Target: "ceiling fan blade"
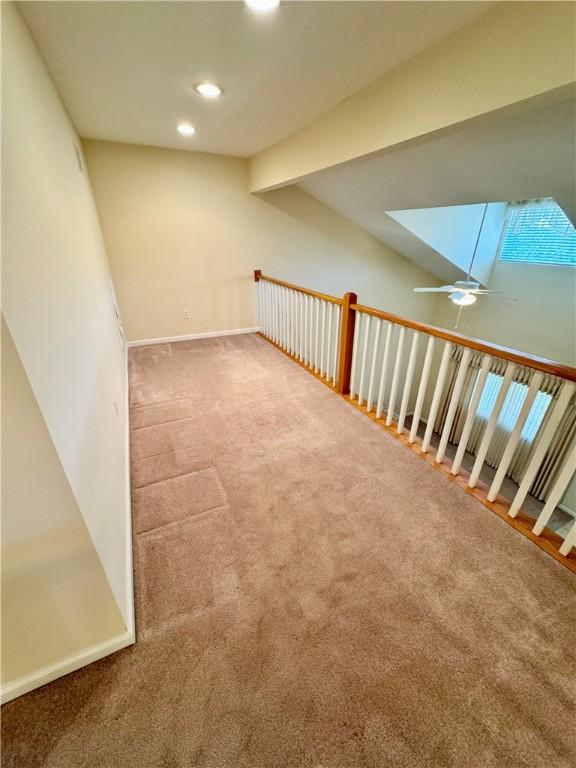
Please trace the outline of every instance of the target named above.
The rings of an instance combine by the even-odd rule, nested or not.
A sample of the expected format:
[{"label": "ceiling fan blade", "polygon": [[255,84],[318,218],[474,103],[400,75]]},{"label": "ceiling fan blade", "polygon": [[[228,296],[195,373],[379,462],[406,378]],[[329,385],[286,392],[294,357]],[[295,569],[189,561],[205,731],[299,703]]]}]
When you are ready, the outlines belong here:
[{"label": "ceiling fan blade", "polygon": [[484,289],[475,289],[470,291],[471,293],[478,294],[501,294],[504,292],[500,290]]},{"label": "ceiling fan blade", "polygon": [[426,293],[435,292],[448,292],[448,293],[452,292],[457,289],[453,286],[449,285],[448,286],[432,287],[428,287],[414,288],[413,291],[416,292]]},{"label": "ceiling fan blade", "polygon": [[506,295],[501,291],[496,291],[487,290],[483,291],[473,291],[473,293],[478,293],[484,296],[489,296],[491,295],[499,299],[503,299],[516,302],[520,299]]}]

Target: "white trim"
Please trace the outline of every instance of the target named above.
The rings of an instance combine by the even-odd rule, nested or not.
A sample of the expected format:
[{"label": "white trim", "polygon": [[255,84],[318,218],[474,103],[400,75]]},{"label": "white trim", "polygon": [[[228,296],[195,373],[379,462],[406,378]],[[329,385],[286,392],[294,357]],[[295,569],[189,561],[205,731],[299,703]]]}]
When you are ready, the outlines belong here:
[{"label": "white trim", "polygon": [[200,333],[178,336],[136,340],[126,342],[129,348],[175,342],[235,335],[255,333],[260,331],[260,327],[229,330],[204,332]]},{"label": "white trim", "polygon": [[3,704],[31,691],[52,681],[100,659],[134,643],[134,632],[127,631],[53,664],[49,665],[3,685],[0,691],[0,700]]},{"label": "white trim", "polygon": [[128,351],[126,346],[125,351],[125,415],[126,419],[125,432],[125,462],[126,484],[126,546],[125,565],[126,569],[125,586],[125,608],[122,612],[128,632],[135,637],[135,608],[133,574],[133,533],[131,499],[131,473],[130,450],[130,401],[129,378]]},{"label": "white trim", "polygon": [[573,517],[576,518],[576,512],[568,507],[564,504],[560,503],[559,505],[558,503],[558,508]]}]

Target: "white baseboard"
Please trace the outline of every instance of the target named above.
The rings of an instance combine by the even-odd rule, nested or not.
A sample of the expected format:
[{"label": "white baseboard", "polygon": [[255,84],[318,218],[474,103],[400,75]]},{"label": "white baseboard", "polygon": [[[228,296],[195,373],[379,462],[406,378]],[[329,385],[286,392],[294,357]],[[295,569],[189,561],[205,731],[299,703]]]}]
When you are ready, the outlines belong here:
[{"label": "white baseboard", "polygon": [[131,502],[132,496],[131,479],[130,444],[130,394],[129,379],[128,352],[126,347],[125,352],[125,413],[126,417],[125,436],[125,462],[126,484],[126,496],[125,500],[126,510],[125,531],[126,541],[125,568],[126,590],[124,611],[119,605],[128,632],[135,637],[135,608],[133,574],[133,540],[132,507]]},{"label": "white baseboard", "polygon": [[3,704],[29,692],[52,681],[113,653],[134,643],[134,632],[128,631],[92,646],[77,654],[67,657],[60,661],[42,668],[6,684],[2,685],[0,692],[0,702]]},{"label": "white baseboard", "polygon": [[200,333],[178,336],[136,340],[127,342],[129,348],[175,342],[210,338],[253,333],[257,333],[260,329],[258,326],[253,328],[249,328],[229,330],[204,332]]}]

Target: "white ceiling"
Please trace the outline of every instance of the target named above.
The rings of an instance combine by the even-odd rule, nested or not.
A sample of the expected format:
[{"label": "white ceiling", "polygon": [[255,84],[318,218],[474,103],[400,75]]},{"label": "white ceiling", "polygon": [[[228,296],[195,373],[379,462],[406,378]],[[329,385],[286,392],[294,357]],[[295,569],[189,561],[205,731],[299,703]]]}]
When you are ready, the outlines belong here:
[{"label": "white ceiling", "polygon": [[[272,14],[254,14],[241,2],[27,2],[18,4],[39,46],[80,135],[84,137],[236,155],[249,156],[282,139],[394,67],[473,20],[491,6],[487,2],[354,2],[285,2]],[[193,91],[194,84],[204,80],[217,82],[226,94],[216,101],[204,100]],[[198,132],[194,138],[181,138],[175,129],[179,121],[192,121]]]},{"label": "white ceiling", "polygon": [[575,101],[567,100],[555,105],[463,130],[394,152],[370,157],[312,174],[299,183],[306,191],[391,246],[441,279],[452,279],[453,268],[434,251],[386,214],[387,211],[552,197],[560,204],[572,221],[576,223],[576,187],[574,177],[576,165],[576,142]]}]

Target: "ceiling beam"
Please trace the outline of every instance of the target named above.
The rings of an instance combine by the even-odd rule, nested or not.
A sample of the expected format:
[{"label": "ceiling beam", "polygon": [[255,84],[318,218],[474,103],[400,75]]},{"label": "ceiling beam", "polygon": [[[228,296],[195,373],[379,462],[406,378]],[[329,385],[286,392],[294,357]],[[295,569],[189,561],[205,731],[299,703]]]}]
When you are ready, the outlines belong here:
[{"label": "ceiling beam", "polygon": [[576,80],[574,61],[576,41],[573,4],[560,2],[501,3],[469,26],[396,68],[371,85],[348,98],[300,130],[250,159],[250,187],[253,192],[264,191],[300,181],[314,172],[367,156],[393,150],[468,126],[474,122],[533,109],[536,105],[557,102],[574,96]]}]

